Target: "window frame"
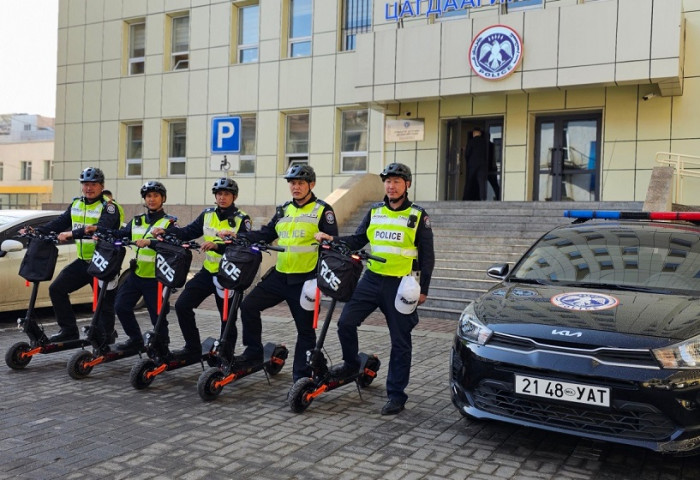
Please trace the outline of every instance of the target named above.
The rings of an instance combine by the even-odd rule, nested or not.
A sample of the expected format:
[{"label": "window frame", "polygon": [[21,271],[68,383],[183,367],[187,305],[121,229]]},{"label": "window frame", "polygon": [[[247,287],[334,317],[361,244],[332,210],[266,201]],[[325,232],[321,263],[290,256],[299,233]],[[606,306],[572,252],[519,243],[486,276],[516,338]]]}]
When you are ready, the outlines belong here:
[{"label": "window frame", "polygon": [[[285,169],[296,164],[309,164],[309,151],[310,115],[308,111],[305,112],[285,113],[285,128],[284,147]],[[303,116],[307,116],[306,125],[306,152],[292,152],[290,153],[288,148],[292,142],[290,138],[290,126],[292,117],[301,117]]]},{"label": "window frame", "polygon": [[[140,123],[131,123],[125,125],[125,173],[124,171],[125,178],[137,178],[142,176],[143,168],[143,123],[139,122]],[[141,127],[140,145],[137,150],[141,153],[140,157],[130,157],[131,149],[134,139],[132,135],[133,128]],[[130,173],[130,167],[138,165],[138,173]]]},{"label": "window frame", "polygon": [[[301,58],[313,56],[313,6],[314,8],[313,0],[288,0],[289,6],[287,28],[288,28],[287,41],[287,58]],[[292,37],[293,28],[293,24],[295,17],[295,1],[299,2],[303,1],[309,3],[310,12],[309,35],[296,37]],[[309,43],[309,53],[294,55],[293,53],[294,47],[305,43]]]},{"label": "window frame", "polygon": [[54,178],[54,164],[53,160],[44,160],[43,163],[43,180],[53,180]]},{"label": "window frame", "polygon": [[[503,4],[503,7],[506,13],[511,12],[540,9],[543,9],[545,4],[545,0],[511,0],[508,2]],[[524,5],[518,5],[518,3],[523,3],[526,2],[528,3]]]},{"label": "window frame", "polygon": [[[354,51],[356,46],[356,36],[362,33],[371,32],[373,23],[373,4],[372,0],[342,0],[341,6],[342,10],[341,37],[340,51]],[[368,8],[369,18],[369,23],[365,24],[361,23],[362,18],[349,18],[350,7],[349,6],[350,2],[362,3],[363,6]],[[356,24],[349,26],[352,20],[356,20]],[[364,13],[365,11],[361,6],[359,10]]]},{"label": "window frame", "polygon": [[[127,75],[131,76],[134,75],[141,75],[145,74],[146,40],[146,23],[145,19],[140,19],[127,23],[128,30],[127,61]],[[135,49],[134,44],[134,40],[136,37],[134,29],[139,26],[143,27],[143,56],[132,56]],[[141,65],[141,71],[134,72],[134,67],[140,65]]]},{"label": "window frame", "polygon": [[[260,30],[260,4],[256,2],[233,6],[237,9],[235,21],[237,22],[235,28],[236,42],[236,63],[254,63],[259,62]],[[257,23],[255,27],[257,30],[256,34],[258,42],[245,44],[242,41],[244,30],[243,25],[244,11],[253,7],[257,8]],[[255,50],[255,59],[244,61],[243,58],[243,53]]]},{"label": "window frame", "polygon": [[[185,177],[187,174],[186,164],[187,166],[187,155],[186,151],[187,145],[187,123],[186,119],[172,119],[167,121],[167,177]],[[174,140],[176,137],[174,130],[178,125],[184,125],[184,135],[177,135],[184,139],[184,156],[173,156],[173,150],[176,146]],[[184,166],[184,173],[173,173],[173,167],[181,164]]]},{"label": "window frame", "polygon": [[0,162],[0,181],[3,181],[4,179],[4,162]]},{"label": "window frame", "polygon": [[20,181],[32,181],[32,161],[26,160],[28,161],[20,161]]},{"label": "window frame", "polygon": [[[250,115],[241,115],[241,151],[239,155],[239,168],[238,175],[254,176],[256,172],[257,146],[257,128],[258,124],[256,114]],[[252,130],[252,151],[248,151],[245,135],[246,131],[250,132],[250,125],[246,126],[246,123],[250,123],[252,120]],[[244,162],[252,166],[252,171],[243,171]]]},{"label": "window frame", "polygon": [[[346,174],[367,173],[369,162],[369,123],[370,117],[368,108],[359,108],[357,109],[348,109],[340,111],[340,122],[341,126],[340,133],[340,145],[339,170],[341,174]],[[343,150],[345,142],[346,133],[350,132],[355,133],[359,133],[364,131],[365,135],[365,144],[366,150]],[[365,112],[366,122],[364,130],[356,129],[350,130],[346,129],[346,114],[350,112]],[[357,158],[360,157],[365,157],[365,168],[361,170],[355,169],[346,169],[343,161],[347,158]]]},{"label": "window frame", "polygon": [[[185,70],[189,69],[190,36],[190,15],[188,11],[175,14],[170,14],[170,56],[169,54],[170,61],[169,70],[174,71]],[[187,50],[176,50],[176,23],[185,18],[187,19]],[[184,58],[177,59],[177,57],[182,57]],[[182,65],[181,68],[177,66]]]}]

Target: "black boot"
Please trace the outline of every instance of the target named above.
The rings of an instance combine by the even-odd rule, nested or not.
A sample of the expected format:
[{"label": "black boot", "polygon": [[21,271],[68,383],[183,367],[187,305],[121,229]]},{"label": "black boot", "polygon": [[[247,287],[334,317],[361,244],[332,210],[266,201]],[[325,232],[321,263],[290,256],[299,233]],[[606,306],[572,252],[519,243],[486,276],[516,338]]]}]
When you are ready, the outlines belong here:
[{"label": "black boot", "polygon": [[137,351],[143,349],[144,345],[142,338],[140,337],[129,337],[126,341],[119,343],[116,347],[117,351]]},{"label": "black boot", "polygon": [[64,341],[79,340],[79,334],[77,326],[72,327],[61,327],[59,332],[49,337],[49,341],[53,343],[66,342]]}]

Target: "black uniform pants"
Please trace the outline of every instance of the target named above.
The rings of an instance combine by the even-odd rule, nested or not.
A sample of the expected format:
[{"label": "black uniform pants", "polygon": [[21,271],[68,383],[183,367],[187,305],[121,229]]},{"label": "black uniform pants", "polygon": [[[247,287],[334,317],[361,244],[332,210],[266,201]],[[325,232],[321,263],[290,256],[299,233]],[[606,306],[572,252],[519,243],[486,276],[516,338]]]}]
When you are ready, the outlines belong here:
[{"label": "black uniform pants", "polygon": [[286,275],[274,269],[265,279],[258,283],[256,287],[245,297],[241,305],[241,316],[243,331],[243,343],[246,347],[245,352],[246,356],[261,356],[263,353],[261,311],[272,307],[284,301],[286,302],[294,319],[297,331],[297,337],[294,354],[293,375],[294,381],[304,377],[310,377],[312,373],[306,362],[306,352],[315,348],[316,334],[313,328],[313,311],[307,311],[301,307],[300,300],[303,283],[288,284]]},{"label": "black uniform pants", "polygon": [[[214,275],[203,267],[185,286],[182,292],[175,303],[175,308],[180,328],[184,337],[186,349],[200,351],[201,349],[201,341],[199,331],[196,325],[194,309],[198,307],[203,301],[211,295],[216,293],[216,287],[213,282]],[[220,314],[219,317],[221,320],[223,313],[223,299],[216,295],[215,298],[217,307]],[[237,334],[234,324],[232,325],[231,339],[235,345]],[[223,332],[223,321],[221,329]]]},{"label": "black uniform pants", "polygon": [[[49,293],[59,327],[63,329],[77,329],[76,317],[70,301],[70,294],[87,285],[93,285],[93,277],[87,273],[88,261],[78,259],[65,267],[54,280],[49,287]],[[107,291],[102,303],[97,325],[101,327],[106,335],[114,331],[115,318],[114,305],[117,289]]]}]

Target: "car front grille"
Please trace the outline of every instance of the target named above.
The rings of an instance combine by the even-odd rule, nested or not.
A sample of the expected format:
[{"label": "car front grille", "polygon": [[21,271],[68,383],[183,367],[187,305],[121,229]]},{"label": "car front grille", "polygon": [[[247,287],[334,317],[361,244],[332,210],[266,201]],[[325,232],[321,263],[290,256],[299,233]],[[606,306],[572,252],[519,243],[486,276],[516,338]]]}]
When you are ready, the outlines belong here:
[{"label": "car front grille", "polygon": [[587,408],[581,405],[568,405],[525,398],[515,395],[511,385],[491,380],[483,380],[474,391],[474,404],[479,409],[496,415],[572,431],[600,434],[618,438],[653,440],[660,441],[668,438],[676,430],[673,422],[653,405],[627,402],[623,405],[608,409]]},{"label": "car front grille", "polygon": [[659,365],[651,351],[643,349],[627,349],[591,346],[571,346],[571,344],[562,344],[538,341],[529,338],[499,333],[495,333],[489,341],[489,346],[522,352],[547,351],[588,356],[602,364],[612,364],[621,366],[658,368]]}]

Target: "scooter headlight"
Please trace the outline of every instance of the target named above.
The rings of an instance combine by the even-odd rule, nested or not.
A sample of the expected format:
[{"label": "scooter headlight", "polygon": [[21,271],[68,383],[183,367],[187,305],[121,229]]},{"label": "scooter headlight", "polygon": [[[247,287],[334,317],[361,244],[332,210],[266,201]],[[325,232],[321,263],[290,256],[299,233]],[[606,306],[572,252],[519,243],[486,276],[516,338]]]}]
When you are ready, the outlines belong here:
[{"label": "scooter headlight", "polygon": [[484,325],[478,318],[475,312],[473,303],[466,307],[462,313],[458,324],[457,335],[464,340],[481,345],[484,345],[490,338],[493,333],[493,331]]},{"label": "scooter headlight", "polygon": [[696,369],[700,368],[700,335],[677,344],[652,350],[653,354],[660,363],[663,368],[686,369]]}]

